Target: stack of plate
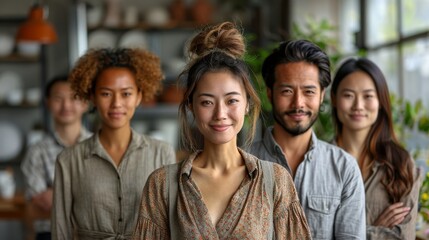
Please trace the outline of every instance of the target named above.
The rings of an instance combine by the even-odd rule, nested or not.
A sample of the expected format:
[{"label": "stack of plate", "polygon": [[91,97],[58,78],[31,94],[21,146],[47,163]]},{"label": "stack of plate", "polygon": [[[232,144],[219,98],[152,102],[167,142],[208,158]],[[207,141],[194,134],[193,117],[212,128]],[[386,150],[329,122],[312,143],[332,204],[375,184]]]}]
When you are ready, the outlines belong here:
[{"label": "stack of plate", "polygon": [[18,127],[11,123],[6,121],[0,121],[0,162],[2,161],[6,161],[10,160],[14,158],[19,154],[22,149],[23,145],[23,140],[22,135]]}]

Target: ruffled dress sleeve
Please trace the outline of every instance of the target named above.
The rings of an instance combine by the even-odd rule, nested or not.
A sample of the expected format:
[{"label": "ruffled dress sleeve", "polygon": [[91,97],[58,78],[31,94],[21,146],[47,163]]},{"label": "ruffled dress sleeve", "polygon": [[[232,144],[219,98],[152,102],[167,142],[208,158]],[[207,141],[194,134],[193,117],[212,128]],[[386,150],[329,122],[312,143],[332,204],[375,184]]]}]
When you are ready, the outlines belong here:
[{"label": "ruffled dress sleeve", "polygon": [[154,171],[149,177],[145,185],[142,195],[138,219],[133,235],[132,239],[166,240],[170,239],[169,234],[168,212],[166,195],[165,190],[165,170],[163,167]]}]

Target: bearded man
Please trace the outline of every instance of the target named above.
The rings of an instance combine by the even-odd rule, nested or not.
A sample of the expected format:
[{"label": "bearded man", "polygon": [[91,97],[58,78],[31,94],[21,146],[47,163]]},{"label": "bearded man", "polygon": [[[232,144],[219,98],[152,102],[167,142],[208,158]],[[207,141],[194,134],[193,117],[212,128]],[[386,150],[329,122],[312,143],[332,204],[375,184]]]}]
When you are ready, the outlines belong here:
[{"label": "bearded man", "polygon": [[325,92],[331,81],[329,57],[317,45],[305,40],[297,40],[282,43],[265,59],[262,68],[262,73],[267,89],[267,93],[272,105],[274,121],[274,125],[267,128],[262,140],[253,144],[249,151],[260,159],[278,163],[285,167],[293,177],[296,189],[310,228],[313,239],[365,239],[365,208],[364,187],[357,161],[350,155],[332,144],[319,140],[313,131],[312,126],[317,119],[324,98]]}]

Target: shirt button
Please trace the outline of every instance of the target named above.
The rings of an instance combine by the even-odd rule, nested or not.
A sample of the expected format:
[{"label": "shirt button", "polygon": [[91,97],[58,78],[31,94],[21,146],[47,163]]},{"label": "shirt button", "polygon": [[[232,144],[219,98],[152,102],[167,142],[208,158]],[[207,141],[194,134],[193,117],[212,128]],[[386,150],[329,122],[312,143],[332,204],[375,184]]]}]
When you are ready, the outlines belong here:
[{"label": "shirt button", "polygon": [[120,219],[117,221],[122,222],[122,218],[118,218]]},{"label": "shirt button", "polygon": [[120,202],[122,200],[121,196],[119,196],[118,199]]}]

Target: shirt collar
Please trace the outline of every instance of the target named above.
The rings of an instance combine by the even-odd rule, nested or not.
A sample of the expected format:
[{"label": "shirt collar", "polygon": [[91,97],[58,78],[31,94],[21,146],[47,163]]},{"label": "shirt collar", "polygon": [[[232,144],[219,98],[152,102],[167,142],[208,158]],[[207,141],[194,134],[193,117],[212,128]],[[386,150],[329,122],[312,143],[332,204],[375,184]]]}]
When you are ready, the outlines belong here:
[{"label": "shirt collar", "polygon": [[319,140],[313,130],[312,133],[308,150],[305,155],[306,155],[305,158],[306,159],[309,161],[311,161],[313,158],[314,153],[315,155],[315,148],[316,150],[319,143]]},{"label": "shirt collar", "polygon": [[312,134],[310,142],[309,150],[308,150],[309,152],[315,150],[313,149],[317,149],[318,144],[319,146],[319,141],[320,141],[317,137],[314,131],[312,131]]},{"label": "shirt collar", "polygon": [[[127,151],[132,151],[138,148],[143,147],[148,145],[148,137],[140,134],[135,131],[131,128],[131,140],[127,149]],[[97,131],[94,135],[91,141],[92,141],[91,146],[92,144],[91,150],[91,154],[93,155],[97,155],[103,158],[109,158],[106,152],[99,139],[99,135],[100,131]]]},{"label": "shirt collar", "polygon": [[277,144],[273,136],[273,126],[271,126],[266,129],[263,139],[264,144],[266,148],[271,154],[276,155],[273,153],[275,153],[279,150],[281,150],[280,146]]},{"label": "shirt collar", "polygon": [[[282,148],[278,145],[273,136],[273,126],[271,126],[267,128],[263,138],[263,141],[266,148],[271,154],[275,156],[278,151],[282,152]],[[314,131],[312,131],[309,148],[306,154],[308,157],[307,159],[311,160],[312,158],[312,154],[319,144],[319,140],[316,135]]]},{"label": "shirt collar", "polygon": [[[78,143],[88,138],[92,133],[88,131],[85,127],[81,127],[79,136],[77,142]],[[52,134],[51,134],[55,141],[57,145],[64,147],[69,147],[65,145],[63,141],[60,137],[58,133],[55,131],[53,131]]]}]

